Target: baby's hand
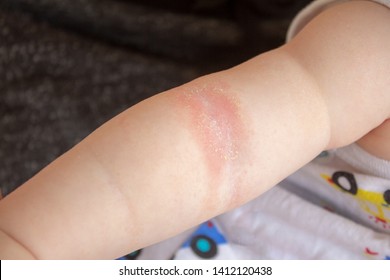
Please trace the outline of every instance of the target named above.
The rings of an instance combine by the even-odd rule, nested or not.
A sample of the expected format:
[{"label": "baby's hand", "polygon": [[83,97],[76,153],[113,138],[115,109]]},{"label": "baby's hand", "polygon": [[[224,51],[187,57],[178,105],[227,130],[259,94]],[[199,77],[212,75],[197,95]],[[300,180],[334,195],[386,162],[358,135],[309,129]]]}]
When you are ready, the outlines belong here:
[{"label": "baby's hand", "polygon": [[386,121],[359,140],[357,142],[360,146],[370,153],[377,157],[390,161],[390,119],[387,119]]}]

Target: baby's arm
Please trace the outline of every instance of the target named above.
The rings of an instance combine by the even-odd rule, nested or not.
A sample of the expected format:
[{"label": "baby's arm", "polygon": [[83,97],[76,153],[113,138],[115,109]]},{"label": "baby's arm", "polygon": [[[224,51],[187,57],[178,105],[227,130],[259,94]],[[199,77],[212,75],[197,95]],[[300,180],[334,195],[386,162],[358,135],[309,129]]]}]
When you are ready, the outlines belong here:
[{"label": "baby's arm", "polygon": [[317,17],[290,43],[280,48],[257,57],[231,69],[200,78],[183,86],[162,93],[140,103],[111,120],[0,202],[0,258],[114,258],[171,236],[256,197],[309,161],[324,149],[338,147],[353,142],[390,116],[390,96],[385,90],[389,88],[390,62],[390,12],[379,4],[357,1],[336,6]]}]

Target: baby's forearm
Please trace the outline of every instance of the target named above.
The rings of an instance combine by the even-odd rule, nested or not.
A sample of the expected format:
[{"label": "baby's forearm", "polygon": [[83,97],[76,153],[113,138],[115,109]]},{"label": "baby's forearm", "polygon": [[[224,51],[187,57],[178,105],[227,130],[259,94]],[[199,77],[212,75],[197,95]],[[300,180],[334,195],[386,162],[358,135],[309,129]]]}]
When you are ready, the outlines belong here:
[{"label": "baby's forearm", "polygon": [[[338,88],[329,89],[328,82],[344,90],[341,80],[343,59],[336,61],[333,56],[338,48],[329,41],[327,49],[310,48],[309,39],[314,36],[308,28],[292,43],[228,70],[203,77],[183,86],[155,96],[131,108],[104,125],[74,148],[51,164],[19,189],[0,202],[0,229],[21,248],[26,248],[26,253],[38,258],[114,258],[173,235],[256,197],[299,168],[327,147],[337,147],[357,139],[385,118],[387,105],[372,103],[368,109],[359,106],[343,115],[342,111],[351,101],[364,99],[364,93],[349,94],[349,99],[335,100],[334,95]],[[321,65],[330,58],[336,66],[328,81],[320,72],[331,70]],[[344,26],[329,14],[320,19],[335,28]],[[320,32],[325,26],[314,22],[311,28]],[[351,131],[341,131],[351,126],[359,126],[362,119],[365,124]],[[309,60],[301,50],[308,44]],[[362,14],[367,7],[358,7]],[[376,112],[372,106],[381,107]],[[371,87],[372,94],[377,94]],[[368,117],[360,116],[368,113]]]},{"label": "baby's forearm", "polygon": [[272,186],[311,159],[327,145],[328,136],[326,110],[320,96],[309,79],[299,71],[299,67],[282,49],[263,55],[236,68],[204,77],[185,85],[158,95],[136,105],[107,123],[70,151],[62,156],[0,203],[0,228],[20,242],[38,258],[90,258],[117,257],[130,251],[168,237],[252,199]]}]

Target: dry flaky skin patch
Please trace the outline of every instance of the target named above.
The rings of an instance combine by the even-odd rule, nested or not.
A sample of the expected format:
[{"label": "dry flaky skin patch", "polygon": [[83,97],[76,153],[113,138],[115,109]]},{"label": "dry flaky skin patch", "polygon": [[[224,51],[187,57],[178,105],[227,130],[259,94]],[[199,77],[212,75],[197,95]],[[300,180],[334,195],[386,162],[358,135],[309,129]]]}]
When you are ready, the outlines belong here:
[{"label": "dry flaky skin patch", "polygon": [[242,140],[244,132],[242,119],[240,113],[240,103],[226,84],[221,82],[215,82],[203,84],[199,84],[195,82],[180,88],[180,92],[177,96],[180,105],[188,110],[190,121],[190,129],[204,154],[204,157],[210,174],[211,182],[215,189],[219,185],[228,185],[232,192],[236,193],[237,173],[237,166],[242,148]]}]

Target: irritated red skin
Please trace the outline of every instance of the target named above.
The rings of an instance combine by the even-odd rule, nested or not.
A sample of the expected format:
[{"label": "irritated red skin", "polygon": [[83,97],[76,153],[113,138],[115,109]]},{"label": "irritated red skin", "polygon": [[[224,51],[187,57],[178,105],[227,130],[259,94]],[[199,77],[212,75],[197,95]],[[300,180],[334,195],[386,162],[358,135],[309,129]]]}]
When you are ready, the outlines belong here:
[{"label": "irritated red skin", "polygon": [[221,184],[221,180],[225,180],[234,181],[233,175],[235,164],[239,159],[242,148],[242,139],[244,134],[243,123],[240,113],[240,105],[234,94],[225,83],[219,82],[198,85],[195,83],[181,88],[177,98],[180,106],[186,108],[189,114],[190,124],[190,129],[193,135],[203,152],[212,183],[217,185]]}]

